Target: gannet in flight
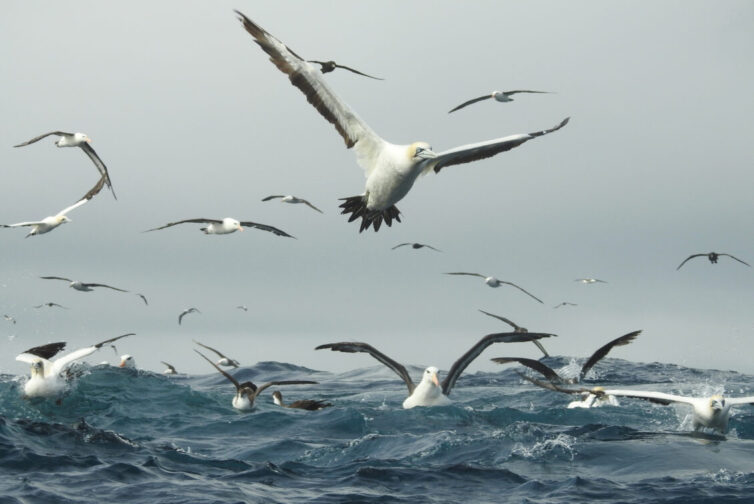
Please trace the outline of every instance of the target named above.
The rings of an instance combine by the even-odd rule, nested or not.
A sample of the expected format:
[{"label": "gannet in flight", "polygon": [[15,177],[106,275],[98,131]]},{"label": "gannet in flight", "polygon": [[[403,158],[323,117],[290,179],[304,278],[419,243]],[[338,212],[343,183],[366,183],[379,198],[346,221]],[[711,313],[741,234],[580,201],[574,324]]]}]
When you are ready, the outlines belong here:
[{"label": "gannet in flight", "polygon": [[366,178],[365,192],[359,195],[345,198],[341,206],[343,214],[351,214],[349,222],[361,218],[360,232],[372,226],[377,232],[383,221],[391,227],[393,219],[400,223],[400,213],[395,204],[407,195],[419,175],[433,171],[437,174],[443,167],[484,159],[514,148],[532,139],[558,130],[567,124],[568,117],[552,128],[527,134],[518,134],[492,140],[465,145],[435,154],[427,142],[416,142],[406,145],[392,144],[381,138],[364,122],[331,89],[320,71],[295,53],[284,44],[240,12],[236,11],[246,31],[253,36],[256,43],[269,55],[272,62],[282,72],[287,74],[291,83],[302,91],[309,101],[327,121],[331,122],[344,140],[347,148],[354,148],[358,164],[364,169]]},{"label": "gannet in flight", "polygon": [[352,353],[361,352],[367,353],[392,370],[402,378],[408,388],[409,395],[403,402],[403,408],[407,409],[419,406],[440,406],[450,404],[449,395],[458,378],[468,365],[489,346],[495,343],[509,343],[530,341],[553,335],[544,333],[494,333],[486,336],[481,339],[453,364],[441,385],[438,378],[438,368],[432,366],[425,369],[418,385],[413,382],[405,367],[387,356],[370,345],[358,342],[346,342],[326,344],[318,346],[314,349],[329,349],[336,351]]},{"label": "gannet in flight", "polygon": [[720,256],[726,256],[731,258],[747,266],[751,266],[749,264],[742,260],[735,257],[735,256],[725,253],[708,252],[710,253],[703,253],[693,254],[686,258],[676,269],[678,270],[688,261],[693,258],[698,257],[707,257],[712,264],[716,264]]},{"label": "gannet in flight", "polygon": [[494,98],[497,102],[509,102],[514,101],[511,96],[518,93],[527,93],[548,94],[552,92],[528,90],[513,90],[509,91],[493,91],[492,93],[476,98],[467,101],[450,110],[448,113],[451,113],[472,104],[485,100]]}]

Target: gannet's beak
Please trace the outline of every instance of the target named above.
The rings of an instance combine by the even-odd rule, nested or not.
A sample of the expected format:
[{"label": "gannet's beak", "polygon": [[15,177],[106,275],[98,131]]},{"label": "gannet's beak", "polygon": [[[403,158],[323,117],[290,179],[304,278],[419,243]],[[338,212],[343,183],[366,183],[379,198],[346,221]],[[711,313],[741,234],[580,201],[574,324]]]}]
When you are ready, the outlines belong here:
[{"label": "gannet's beak", "polygon": [[430,149],[421,149],[416,151],[416,156],[423,159],[433,159],[437,157],[436,153]]}]

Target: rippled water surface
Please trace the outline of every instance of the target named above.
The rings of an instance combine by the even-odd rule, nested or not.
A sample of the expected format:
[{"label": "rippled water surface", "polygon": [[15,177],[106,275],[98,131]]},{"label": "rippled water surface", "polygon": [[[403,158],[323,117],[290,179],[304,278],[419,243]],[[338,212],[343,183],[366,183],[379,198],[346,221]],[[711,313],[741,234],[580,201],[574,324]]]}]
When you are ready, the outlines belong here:
[{"label": "rippled water surface", "polygon": [[[619,407],[567,410],[568,397],[524,383],[510,366],[497,373],[463,374],[452,393],[453,406],[401,410],[406,386],[382,365],[335,375],[276,362],[265,362],[235,371],[240,381],[250,379],[258,384],[272,380],[307,379],[320,381],[319,385],[281,387],[287,400],[313,398],[330,400],[335,407],[315,412],[285,409],[273,405],[268,388],[252,413],[236,412],[230,405],[234,387],[218,374],[172,377],[105,366],[83,367],[63,400],[25,400],[20,396],[24,378],[0,375],[0,503],[207,502],[548,502],[749,502],[754,481],[754,407],[737,406],[725,436],[691,432],[690,409],[623,399]],[[732,372],[688,369],[672,365],[642,364],[608,359],[591,382],[693,395],[724,392],[730,396],[754,395],[753,377]],[[548,359],[553,368],[568,366],[568,359]]]}]

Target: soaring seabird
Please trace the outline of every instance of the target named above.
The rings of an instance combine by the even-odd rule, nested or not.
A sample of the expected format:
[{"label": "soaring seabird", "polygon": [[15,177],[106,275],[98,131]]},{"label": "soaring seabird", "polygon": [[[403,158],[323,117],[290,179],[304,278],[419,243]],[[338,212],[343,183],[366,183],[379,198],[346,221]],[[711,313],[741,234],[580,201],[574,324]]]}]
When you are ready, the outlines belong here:
[{"label": "soaring seabird", "polygon": [[420,249],[425,247],[435,251],[442,252],[442,251],[430,245],[419,243],[413,242],[415,243],[407,242],[406,243],[402,243],[392,247],[392,251],[400,247],[410,245],[412,249]]},{"label": "soaring seabird", "polygon": [[46,217],[39,221],[29,221],[6,225],[0,224],[0,227],[12,228],[13,227],[30,227],[32,228],[25,237],[43,234],[51,231],[64,223],[72,221],[66,216],[69,212],[83,205],[94,196],[99,193],[104,183],[104,177],[91,189],[78,201],[72,205],[63,209],[55,215]]},{"label": "soaring seabird", "polygon": [[302,203],[319,212],[319,213],[323,213],[320,209],[315,206],[308,201],[307,200],[290,195],[271,195],[262,199],[263,202],[268,201],[279,198],[282,203],[298,204]]},{"label": "soaring seabird", "polygon": [[11,322],[14,324],[16,324],[16,319],[13,317],[9,315],[6,314],[2,317],[7,321]]},{"label": "soaring seabird", "polygon": [[307,62],[281,42],[241,13],[236,11],[247,32],[253,36],[256,43],[269,55],[272,62],[283,73],[287,74],[291,83],[302,91],[309,101],[328,122],[332,123],[345,142],[347,148],[354,148],[358,164],[364,169],[366,178],[365,192],[359,195],[345,198],[341,206],[343,214],[351,214],[349,222],[361,218],[360,232],[372,226],[377,232],[383,221],[390,227],[393,220],[400,222],[400,212],[394,205],[405,197],[420,174],[433,171],[437,173],[444,167],[484,159],[518,146],[532,139],[558,130],[567,124],[568,118],[552,128],[527,134],[520,134],[461,146],[436,154],[426,142],[415,142],[408,145],[398,145],[387,142],[379,136],[364,122],[334,93],[318,69]]},{"label": "soaring seabird", "polygon": [[725,253],[708,252],[710,253],[703,253],[693,254],[686,258],[676,269],[678,270],[688,261],[693,258],[698,257],[702,257],[706,256],[712,264],[717,264],[719,256],[726,256],[731,258],[747,266],[751,266],[749,264],[742,260],[735,257],[735,256]]},{"label": "soaring seabird", "polygon": [[118,366],[118,367],[122,368],[131,369],[135,369],[136,367],[135,360],[132,355],[127,354],[125,354],[120,356],[121,361],[120,362]]},{"label": "soaring seabird", "polygon": [[172,365],[164,361],[159,361],[163,364],[168,367],[163,371],[163,375],[164,374],[174,375],[177,374],[176,368]]},{"label": "soaring seabird", "polygon": [[235,307],[237,308],[235,309],[240,309],[246,312],[247,310],[248,312],[248,307],[244,305],[239,305]]},{"label": "soaring seabird", "polygon": [[[477,310],[484,314],[502,321],[512,327],[516,333],[529,333],[528,329],[517,325],[516,323],[502,316],[493,314],[480,309]],[[540,341],[536,340],[531,340],[539,349],[544,355],[544,357],[549,357],[549,355]],[[557,336],[553,334],[552,336]]]},{"label": "soaring seabird", "polygon": [[179,325],[180,325],[184,316],[190,313],[201,313],[198,309],[194,307],[191,307],[184,310],[180,313],[178,317],[178,321]]},{"label": "soaring seabird", "polygon": [[[360,75],[377,80],[383,80],[385,79],[372,76],[359,71],[347,66],[338,64],[334,60],[327,61],[307,60],[308,63],[312,63],[319,64],[321,73],[325,74],[333,71],[337,68],[341,68]],[[295,54],[289,48],[288,50],[293,54]]]},{"label": "soaring seabird", "polygon": [[448,113],[451,113],[472,104],[485,100],[494,98],[497,102],[509,102],[514,101],[511,96],[518,93],[527,93],[548,94],[552,92],[528,90],[522,90],[500,91],[496,91],[467,101],[450,110]]},{"label": "soaring seabird", "polygon": [[548,366],[537,360],[518,357],[513,357],[493,358],[492,361],[502,364],[513,362],[517,362],[538,372],[545,376],[549,380],[555,382],[572,383],[576,383],[584,379],[589,370],[599,361],[607,355],[613,347],[626,345],[632,342],[642,331],[638,330],[627,334],[613,340],[596,350],[583,365],[578,378],[564,378],[560,376]]},{"label": "soaring seabird", "polygon": [[219,372],[235,385],[236,389],[236,394],[232,401],[233,407],[240,410],[252,410],[255,400],[262,391],[271,386],[286,385],[309,384],[316,384],[319,382],[304,380],[297,380],[275,381],[265,383],[258,387],[251,381],[240,383],[231,375],[223,370],[204,355],[197,350],[193,350],[208,362]]},{"label": "soaring seabird", "polygon": [[503,284],[509,285],[515,287],[539,302],[542,303],[544,302],[535,296],[514,283],[508,281],[500,280],[492,276],[486,276],[478,273],[460,272],[450,272],[444,274],[451,275],[457,275],[474,276],[479,277],[484,279],[485,284],[493,288],[496,288]]},{"label": "soaring seabird", "polygon": [[287,233],[275,227],[250,221],[239,221],[233,218],[227,217],[221,220],[201,218],[189,219],[173,222],[167,224],[162,226],[144,231],[147,232],[159,230],[185,223],[206,223],[208,225],[199,229],[206,234],[217,234],[219,235],[232,233],[236,231],[243,231],[245,227],[254,228],[270,232],[278,236],[293,237]]},{"label": "soaring seabird", "polygon": [[575,303],[573,303],[564,301],[553,307],[555,309],[556,309],[563,306],[579,306]]},{"label": "soaring seabird", "polygon": [[121,292],[128,293],[129,291],[119,288],[104,284],[96,283],[85,283],[80,281],[74,280],[68,278],[53,276],[42,276],[41,279],[46,279],[61,280],[69,282],[69,287],[79,291],[86,292],[92,291],[93,288],[100,287],[106,288]]},{"label": "soaring seabird", "polygon": [[137,297],[138,296],[144,301],[145,305],[148,305],[148,301],[145,295],[144,295],[140,293],[136,293]]},{"label": "soaring seabird", "polygon": [[33,138],[23,143],[13,146],[16,147],[22,147],[36,142],[48,136],[53,135],[60,137],[55,143],[58,147],[80,147],[92,161],[98,170],[102,178],[112,193],[115,199],[117,198],[112,187],[108,171],[105,165],[94,150],[90,145],[91,140],[85,133],[68,133],[60,131],[53,131]]},{"label": "soaring seabird", "polygon": [[217,350],[213,348],[203,344],[193,339],[193,342],[202,347],[215,353],[219,358],[215,363],[220,366],[231,367],[237,368],[241,365],[237,360],[229,358]]},{"label": "soaring seabird", "polygon": [[64,309],[69,309],[57,303],[53,302],[47,302],[42,304],[34,306],[35,310],[44,307],[58,307]]},{"label": "soaring seabird", "polygon": [[57,395],[65,386],[65,380],[59,375],[73,362],[92,354],[104,345],[133,334],[129,333],[94,344],[91,346],[76,350],[51,361],[52,358],[65,348],[66,342],[52,343],[32,348],[18,355],[15,360],[31,364],[31,378],[24,384],[24,392],[27,397]]},{"label": "soaring seabird", "polygon": [[321,400],[304,399],[295,401],[291,403],[284,403],[281,391],[273,391],[273,400],[276,405],[287,408],[298,409],[302,409],[312,411],[323,409],[332,406],[332,404]]},{"label": "soaring seabird", "polygon": [[604,283],[608,283],[606,281],[594,278],[579,278],[581,279],[576,279],[573,281],[579,282],[583,284]]},{"label": "soaring seabird", "polygon": [[367,353],[391,369],[403,379],[407,386],[409,395],[403,402],[403,408],[409,409],[418,406],[438,406],[452,403],[448,397],[457,379],[470,363],[489,346],[494,343],[509,343],[530,341],[553,335],[544,333],[494,333],[485,336],[453,364],[441,385],[437,376],[439,369],[433,366],[425,369],[419,384],[415,385],[405,367],[366,343],[354,342],[344,342],[327,344],[316,346],[316,350],[329,348],[334,351],[353,353],[360,352]]}]

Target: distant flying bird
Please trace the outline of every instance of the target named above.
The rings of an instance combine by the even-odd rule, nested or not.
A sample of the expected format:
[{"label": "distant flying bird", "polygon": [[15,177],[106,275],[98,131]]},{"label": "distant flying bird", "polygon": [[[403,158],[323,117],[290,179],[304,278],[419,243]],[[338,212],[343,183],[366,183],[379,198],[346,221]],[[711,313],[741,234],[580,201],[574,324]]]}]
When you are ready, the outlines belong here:
[{"label": "distant flying bird", "polygon": [[287,408],[298,409],[302,409],[312,411],[323,409],[332,406],[332,404],[321,400],[304,399],[295,401],[291,403],[284,403],[282,395],[279,391],[273,391],[273,401],[276,405]]},{"label": "distant flying bird", "polygon": [[578,306],[577,304],[569,302],[566,302],[564,301],[553,307],[554,308],[556,309],[563,306]]},{"label": "distant flying bird", "polygon": [[149,305],[148,304],[147,298],[144,295],[140,293],[136,293],[137,297],[138,296],[144,301],[145,305]]},{"label": "distant flying bird", "polygon": [[682,262],[677,268],[678,271],[687,261],[693,258],[698,257],[702,257],[706,256],[712,264],[717,264],[719,256],[726,256],[731,258],[747,266],[751,266],[742,260],[737,258],[732,255],[725,253],[708,252],[710,253],[700,253],[691,255]]},{"label": "distant flying bird", "polygon": [[402,407],[407,409],[419,406],[440,406],[450,404],[449,395],[458,378],[471,362],[477,357],[489,346],[495,343],[507,343],[526,342],[552,335],[544,333],[493,333],[483,337],[453,364],[441,385],[438,378],[438,368],[432,366],[425,369],[419,384],[414,384],[405,367],[368,344],[357,342],[345,342],[326,344],[317,346],[314,350],[329,349],[342,352],[353,353],[361,352],[367,353],[399,375],[408,388],[408,396],[403,402]]},{"label": "distant flying bird", "polygon": [[568,118],[552,128],[528,134],[520,134],[462,146],[436,154],[426,142],[417,142],[407,145],[396,145],[387,142],[380,137],[347,106],[331,89],[321,73],[274,37],[241,13],[236,11],[243,26],[281,72],[287,74],[292,84],[300,89],[308,100],[326,120],[332,123],[345,142],[347,148],[354,148],[358,163],[365,171],[366,181],[365,192],[356,196],[342,198],[342,214],[350,214],[349,222],[361,218],[360,232],[371,227],[377,232],[383,221],[391,227],[393,219],[400,223],[400,213],[395,204],[406,196],[420,174],[440,171],[443,167],[460,164],[487,158],[514,148],[532,139],[558,130],[567,124]]},{"label": "distant flying bird", "polygon": [[603,280],[592,278],[581,278],[579,279],[575,279],[574,281],[584,284],[605,283],[609,283]]},{"label": "distant flying bird", "polygon": [[95,186],[89,191],[78,201],[74,204],[62,210],[55,215],[46,217],[39,221],[29,221],[6,225],[0,224],[0,227],[12,228],[15,227],[30,227],[32,228],[25,237],[27,238],[31,236],[47,233],[65,223],[72,221],[66,215],[71,211],[83,205],[99,192],[103,186],[105,178],[101,178]]},{"label": "distant flying bird", "polygon": [[[505,317],[493,314],[480,309],[477,310],[486,315],[500,320],[509,325],[513,328],[515,333],[526,333],[530,332],[526,328],[519,326],[515,323]],[[539,349],[544,355],[544,357],[549,357],[549,355],[540,341],[536,339],[532,341]],[[558,336],[553,334],[550,336]]]},{"label": "distant flying bird", "polygon": [[323,213],[320,209],[316,207],[308,201],[291,195],[271,195],[262,199],[263,202],[268,201],[279,198],[282,203],[298,204],[302,203],[319,212],[319,213]]},{"label": "distant flying bird", "polygon": [[184,310],[180,313],[178,317],[178,321],[179,325],[180,325],[184,316],[191,313],[201,313],[197,308],[191,307]]},{"label": "distant flying bird", "polygon": [[31,364],[31,377],[24,385],[24,394],[28,397],[34,397],[38,396],[47,397],[55,395],[62,391],[65,386],[65,381],[61,374],[70,364],[95,352],[104,345],[133,334],[129,333],[71,352],[52,361],[52,358],[65,348],[66,342],[52,343],[32,348],[18,355],[15,360]]},{"label": "distant flying bird", "polygon": [[176,368],[172,365],[164,361],[159,361],[163,364],[168,367],[163,371],[163,375],[164,374],[174,375],[177,374]]},{"label": "distant flying bird", "polygon": [[[321,66],[320,70],[322,74],[328,73],[333,71],[337,68],[341,68],[349,71],[372,79],[379,80],[385,80],[385,79],[372,76],[361,72],[352,68],[342,65],[338,64],[334,61],[331,60],[326,62],[314,60],[307,60],[308,63],[313,63],[318,64]],[[295,54],[292,50],[291,53]]]},{"label": "distant flying bird", "polygon": [[246,312],[247,310],[248,312],[248,307],[244,305],[239,305],[235,307],[238,309],[240,309]]},{"label": "distant flying bird", "polygon": [[119,288],[104,284],[96,283],[86,283],[79,281],[72,280],[68,278],[53,276],[42,276],[41,279],[45,279],[60,280],[68,282],[70,287],[76,290],[84,292],[88,292],[93,290],[93,288],[100,287],[106,288],[121,292],[128,293],[129,291]]},{"label": "distant flying bird", "polygon": [[642,331],[638,330],[627,334],[615,339],[604,345],[594,352],[582,366],[579,376],[576,378],[564,378],[558,375],[554,370],[537,360],[517,357],[492,358],[492,361],[500,364],[504,364],[512,362],[517,362],[542,374],[549,380],[553,382],[570,383],[576,383],[582,381],[591,368],[608,354],[613,347],[626,345],[632,342]]},{"label": "distant flying bird", "polygon": [[490,276],[486,276],[478,273],[460,272],[450,272],[444,274],[451,275],[457,275],[474,276],[479,277],[484,279],[485,284],[493,288],[496,288],[503,284],[512,286],[520,290],[534,299],[541,303],[543,303],[540,299],[535,296],[514,283],[508,281],[500,280],[494,277]]},{"label": "distant flying bird", "polygon": [[120,356],[121,360],[118,366],[118,367],[122,368],[131,369],[136,369],[136,365],[133,356],[132,356],[128,354],[123,354],[125,355]]},{"label": "distant flying bird", "polygon": [[44,307],[58,307],[64,309],[69,309],[59,304],[52,302],[48,302],[38,305],[34,306],[35,310]]},{"label": "distant flying bird", "polygon": [[484,95],[480,97],[469,100],[457,106],[447,113],[451,113],[472,104],[485,100],[494,98],[497,102],[509,102],[514,101],[511,96],[518,93],[526,93],[549,94],[552,92],[528,90],[513,90],[509,91],[493,91],[492,93]]},{"label": "distant flying bird", "polygon": [[59,147],[80,147],[92,161],[106,184],[111,191],[115,200],[117,198],[112,187],[108,171],[105,165],[94,150],[90,145],[91,140],[85,133],[68,133],[60,131],[53,131],[33,138],[23,143],[13,146],[16,147],[22,147],[36,142],[51,135],[55,135],[61,137],[54,143]]},{"label": "distant flying bird", "polygon": [[254,403],[259,394],[267,388],[271,386],[283,385],[316,384],[319,382],[304,380],[296,380],[276,381],[268,382],[258,387],[251,381],[240,383],[231,375],[223,370],[204,355],[197,350],[193,350],[208,362],[219,372],[235,385],[236,389],[236,394],[232,401],[233,407],[240,410],[250,410],[254,407]]},{"label": "distant flying bird", "polygon": [[229,358],[217,350],[213,348],[203,344],[195,340],[192,341],[196,344],[214,353],[221,358],[216,361],[217,365],[228,367],[232,367],[236,368],[240,366],[240,364],[237,360]]},{"label": "distant flying bird", "polygon": [[2,317],[7,321],[11,322],[14,324],[16,324],[16,319],[13,317],[9,315],[6,314]]},{"label": "distant flying bird", "polygon": [[243,231],[245,227],[254,228],[270,232],[278,236],[293,237],[287,233],[272,226],[257,223],[249,221],[239,221],[233,218],[227,217],[221,220],[201,218],[183,220],[169,223],[165,225],[147,230],[145,232],[155,231],[185,223],[207,223],[208,225],[199,229],[206,234],[217,234],[219,235],[232,233],[236,231]]},{"label": "distant flying bird", "polygon": [[402,243],[392,247],[392,251],[400,247],[410,245],[412,249],[420,249],[425,247],[439,252],[443,252],[442,251],[436,248],[426,244],[405,242],[407,243]]}]

